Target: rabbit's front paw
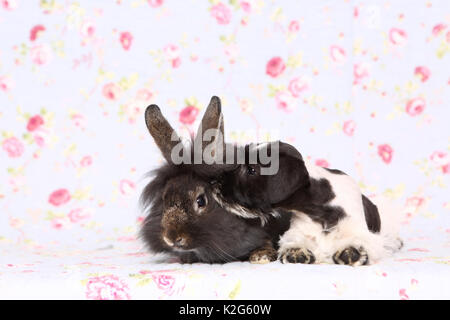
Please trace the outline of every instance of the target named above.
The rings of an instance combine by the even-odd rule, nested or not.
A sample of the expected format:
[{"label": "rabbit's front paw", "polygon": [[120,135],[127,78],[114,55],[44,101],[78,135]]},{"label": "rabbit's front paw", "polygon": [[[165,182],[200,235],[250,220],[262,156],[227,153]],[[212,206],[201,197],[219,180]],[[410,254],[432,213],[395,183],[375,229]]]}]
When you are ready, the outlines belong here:
[{"label": "rabbit's front paw", "polygon": [[357,249],[351,246],[336,252],[333,256],[333,261],[337,264],[341,264],[355,266],[365,265],[368,264],[369,260],[368,255],[364,248],[360,247]]},{"label": "rabbit's front paw", "polygon": [[257,249],[253,251],[250,255],[249,259],[250,263],[259,264],[264,264],[276,261],[277,257],[277,253],[275,249],[272,247],[262,247],[264,248]]},{"label": "rabbit's front paw", "polygon": [[290,248],[281,252],[279,260],[283,263],[292,263],[313,264],[315,261],[315,257],[311,251],[305,248]]}]

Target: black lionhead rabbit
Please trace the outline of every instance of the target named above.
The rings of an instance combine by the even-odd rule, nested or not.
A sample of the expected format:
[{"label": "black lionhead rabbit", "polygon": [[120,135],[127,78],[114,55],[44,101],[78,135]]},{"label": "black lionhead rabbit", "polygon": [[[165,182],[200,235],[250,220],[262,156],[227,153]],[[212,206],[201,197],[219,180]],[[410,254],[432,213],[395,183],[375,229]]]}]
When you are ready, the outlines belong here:
[{"label": "black lionhead rabbit", "polygon": [[[171,156],[173,150],[181,141],[156,105],[150,105],[145,112],[145,119],[148,130],[168,163],[153,172],[154,178],[145,188],[141,196],[141,201],[148,214],[139,233],[151,251],[169,253],[179,258],[184,263],[202,262],[215,263],[249,260],[254,263],[273,261],[277,256],[276,247],[280,235],[289,228],[290,214],[286,212],[281,219],[269,218],[263,228],[258,218],[244,219],[219,206],[212,193],[216,179],[225,170],[232,170],[235,165],[174,163]],[[217,134],[209,145],[212,155],[223,140],[223,120],[220,101],[217,97],[213,97],[205,113],[194,141],[201,141],[203,151],[207,146],[202,137],[202,133],[209,129],[215,130]],[[181,150],[194,159],[194,148],[184,145]]]}]

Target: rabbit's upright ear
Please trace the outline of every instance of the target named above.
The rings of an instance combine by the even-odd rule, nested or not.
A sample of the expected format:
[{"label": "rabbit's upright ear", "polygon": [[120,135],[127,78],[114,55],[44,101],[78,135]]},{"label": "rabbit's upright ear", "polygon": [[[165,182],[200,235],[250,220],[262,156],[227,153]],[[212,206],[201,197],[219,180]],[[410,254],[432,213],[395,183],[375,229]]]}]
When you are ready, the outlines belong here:
[{"label": "rabbit's upright ear", "polygon": [[221,101],[217,96],[213,96],[205,112],[196,134],[195,139],[196,147],[201,148],[201,152],[206,151],[213,156],[222,155],[225,147],[224,140],[224,126],[223,115],[221,109]]},{"label": "rabbit's upright ear", "polygon": [[171,157],[171,153],[173,148],[179,143],[181,143],[181,140],[174,130],[162,114],[158,106],[153,104],[153,105],[148,106],[145,112],[145,119],[146,125],[150,133],[154,139],[157,145],[165,159],[170,163],[172,162]]},{"label": "rabbit's upright ear", "polygon": [[310,184],[310,177],[301,154],[296,148],[289,144],[279,141],[279,169],[278,173],[272,176],[269,176],[267,186],[269,193],[270,203],[273,204],[277,203],[286,199],[297,190]]}]

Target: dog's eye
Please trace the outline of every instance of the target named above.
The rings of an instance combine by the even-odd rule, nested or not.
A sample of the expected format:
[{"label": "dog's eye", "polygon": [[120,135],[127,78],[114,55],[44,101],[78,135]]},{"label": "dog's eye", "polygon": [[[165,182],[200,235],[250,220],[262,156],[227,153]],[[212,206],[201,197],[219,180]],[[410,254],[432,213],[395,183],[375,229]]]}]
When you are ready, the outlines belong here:
[{"label": "dog's eye", "polygon": [[206,199],[204,195],[201,195],[197,197],[196,202],[199,208],[205,207],[206,205]]},{"label": "dog's eye", "polygon": [[256,173],[257,173],[255,168],[251,166],[248,166],[247,169],[247,174],[250,175],[256,175]]}]

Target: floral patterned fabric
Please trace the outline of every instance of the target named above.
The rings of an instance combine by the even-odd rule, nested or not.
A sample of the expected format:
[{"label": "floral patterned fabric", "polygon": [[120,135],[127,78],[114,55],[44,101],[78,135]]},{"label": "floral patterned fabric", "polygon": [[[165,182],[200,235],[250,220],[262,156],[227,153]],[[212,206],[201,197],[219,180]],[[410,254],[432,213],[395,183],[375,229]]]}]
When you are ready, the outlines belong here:
[{"label": "floral patterned fabric", "polygon": [[[0,298],[153,299],[181,298],[264,299],[295,298],[386,298],[391,299],[450,298],[450,137],[449,133],[450,69],[450,2],[445,0],[350,1],[188,0],[46,1],[0,0],[0,96]],[[365,268],[330,265],[299,265],[232,263],[220,265],[170,263],[148,253],[136,235],[144,216],[137,203],[140,192],[148,181],[144,174],[164,161],[145,127],[143,113],[147,105],[156,102],[179,133],[187,136],[195,128],[212,94],[222,97],[227,141],[244,142],[280,139],[295,145],[307,159],[325,167],[342,169],[357,180],[365,194],[382,194],[403,207],[401,233],[406,246],[394,257]]]}]

